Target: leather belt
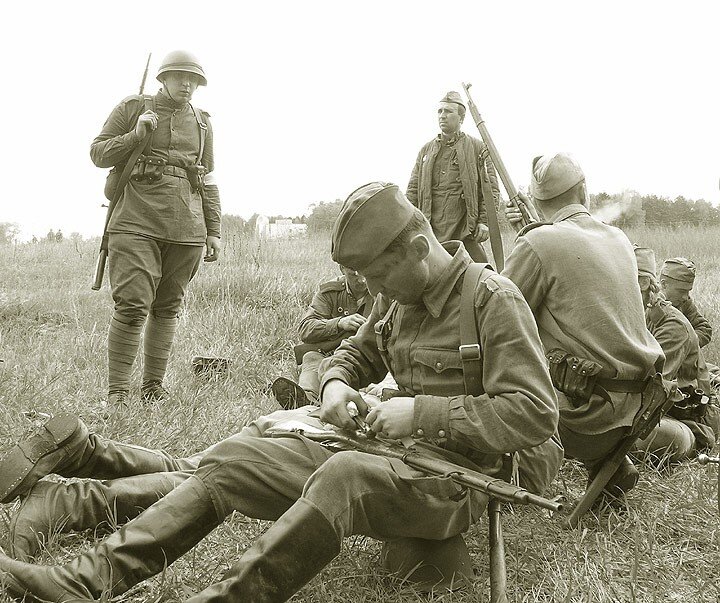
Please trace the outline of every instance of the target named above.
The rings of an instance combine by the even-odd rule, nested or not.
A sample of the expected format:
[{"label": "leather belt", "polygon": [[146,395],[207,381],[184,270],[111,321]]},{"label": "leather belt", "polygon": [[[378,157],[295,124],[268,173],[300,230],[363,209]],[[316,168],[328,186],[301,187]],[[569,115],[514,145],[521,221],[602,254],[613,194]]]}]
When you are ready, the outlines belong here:
[{"label": "leather belt", "polygon": [[602,378],[596,378],[595,385],[601,387],[607,391],[625,393],[642,393],[645,389],[650,381],[649,379],[641,380],[621,380]]},{"label": "leather belt", "polygon": [[184,168],[172,165],[168,165],[163,167],[163,174],[167,175],[171,175],[183,178],[188,179],[187,172]]}]

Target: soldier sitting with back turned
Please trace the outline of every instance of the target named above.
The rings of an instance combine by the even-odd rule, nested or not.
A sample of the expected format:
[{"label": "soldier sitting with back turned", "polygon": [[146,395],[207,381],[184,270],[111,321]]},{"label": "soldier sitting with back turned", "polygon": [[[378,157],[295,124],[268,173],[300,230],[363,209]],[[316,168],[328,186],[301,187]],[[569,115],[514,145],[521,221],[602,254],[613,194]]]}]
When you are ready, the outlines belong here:
[{"label": "soldier sitting with back turned", "polygon": [[288,409],[318,402],[320,381],[317,373],[321,361],[335,350],[342,340],[355,333],[365,321],[370,312],[373,302],[372,296],[368,292],[365,279],[354,270],[341,266],[342,276],[321,284],[299,325],[299,334],[303,344],[295,346],[296,359],[300,365],[298,384],[284,377],[277,378],[272,385],[273,394],[282,407]]},{"label": "soldier sitting with back turned", "polygon": [[[414,438],[416,446],[494,475],[503,474],[503,454],[518,451],[521,485],[542,492],[556,473],[562,455],[552,437],[557,427],[557,403],[532,313],[515,285],[484,267],[477,272],[461,243],[439,244],[425,218],[393,184],[372,183],[355,190],[346,201],[333,230],[333,259],[360,272],[377,298],[368,321],[321,364],[321,406],[282,410],[257,420],[206,452],[194,474],[132,521],[82,555],[63,565],[42,566],[23,563],[0,554],[0,580],[11,595],[53,601],[85,600],[117,596],[143,580],[162,571],[189,550],[235,510],[252,517],[277,521],[250,546],[221,581],[189,599],[194,603],[206,601],[284,602],[339,554],[343,538],[357,534],[388,541],[406,540],[441,543],[458,538],[477,520],[489,501],[487,495],[459,486],[447,476],[430,477],[395,459],[349,450],[337,453],[299,434],[284,431],[271,438],[272,428],[301,423],[307,427],[356,429],[348,403],[355,403],[371,431],[388,439]],[[403,394],[369,409],[357,389],[384,376],[388,363]],[[476,329],[476,356],[461,358],[461,313]],[[467,394],[463,359],[473,371],[475,393]]]},{"label": "soldier sitting with back turned", "polygon": [[666,380],[676,382],[678,389],[676,403],[648,437],[636,443],[637,451],[636,456],[648,457],[652,462],[673,463],[689,458],[714,446],[718,430],[718,410],[715,406],[706,368],[696,333],[686,316],[663,297],[657,282],[654,252],[649,248],[635,247],[638,269],[638,278],[643,298],[648,329],[662,347],[666,359],[663,370],[663,376]]},{"label": "soldier sitting with back turned", "polygon": [[[565,153],[535,157],[532,166],[530,191],[536,207],[549,221],[532,224],[520,232],[502,273],[518,286],[534,313],[558,396],[560,413],[559,432],[566,455],[581,460],[593,479],[607,457],[627,434],[640,407],[642,391],[663,360],[663,351],[647,330],[632,244],[621,230],[598,221],[590,215],[584,174],[576,161]],[[606,499],[621,495],[637,485],[638,471],[627,456],[606,487]],[[506,212],[509,222],[521,220],[520,212],[509,203]]]}]

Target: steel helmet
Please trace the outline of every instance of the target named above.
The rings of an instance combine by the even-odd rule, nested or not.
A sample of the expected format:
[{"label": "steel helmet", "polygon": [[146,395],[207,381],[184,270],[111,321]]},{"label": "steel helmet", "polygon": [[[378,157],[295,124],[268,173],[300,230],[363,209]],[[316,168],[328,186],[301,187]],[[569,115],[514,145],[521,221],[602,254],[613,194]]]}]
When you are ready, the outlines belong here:
[{"label": "steel helmet", "polygon": [[207,85],[207,80],[202,67],[194,55],[186,51],[181,50],[177,50],[169,53],[163,60],[155,78],[161,81],[162,74],[172,71],[179,71],[192,73],[200,77],[200,85]]}]

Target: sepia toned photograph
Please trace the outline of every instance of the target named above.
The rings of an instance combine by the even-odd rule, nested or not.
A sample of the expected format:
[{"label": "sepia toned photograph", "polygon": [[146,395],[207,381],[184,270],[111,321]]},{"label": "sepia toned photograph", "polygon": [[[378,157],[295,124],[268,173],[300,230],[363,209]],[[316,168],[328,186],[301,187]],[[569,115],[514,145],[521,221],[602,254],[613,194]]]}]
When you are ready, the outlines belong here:
[{"label": "sepia toned photograph", "polygon": [[241,3],[129,0],[121,4],[40,1],[5,6],[0,48],[5,59],[3,199],[0,203],[0,602],[75,603],[96,601],[216,603],[639,603],[720,601],[720,351],[714,330],[720,320],[720,135],[717,25],[720,8],[710,1],[636,2],[371,0]]}]

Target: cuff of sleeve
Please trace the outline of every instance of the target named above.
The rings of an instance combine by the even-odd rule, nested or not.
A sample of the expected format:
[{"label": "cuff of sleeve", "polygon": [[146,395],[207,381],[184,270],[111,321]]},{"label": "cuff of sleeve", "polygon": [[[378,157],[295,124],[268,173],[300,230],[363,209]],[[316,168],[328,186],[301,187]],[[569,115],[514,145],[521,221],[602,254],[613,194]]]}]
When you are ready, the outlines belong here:
[{"label": "cuff of sleeve", "polygon": [[332,367],[323,374],[319,390],[319,399],[322,400],[324,388],[329,381],[334,380],[339,380],[351,386],[351,381],[348,374],[343,369],[336,367]]},{"label": "cuff of sleeve", "polygon": [[413,437],[440,438],[445,438],[450,437],[449,418],[449,398],[445,397],[425,395],[415,395],[413,426]]},{"label": "cuff of sleeve", "polygon": [[328,319],[325,324],[326,332],[331,336],[335,336],[340,334],[339,322],[342,317],[335,317],[337,318]]}]

